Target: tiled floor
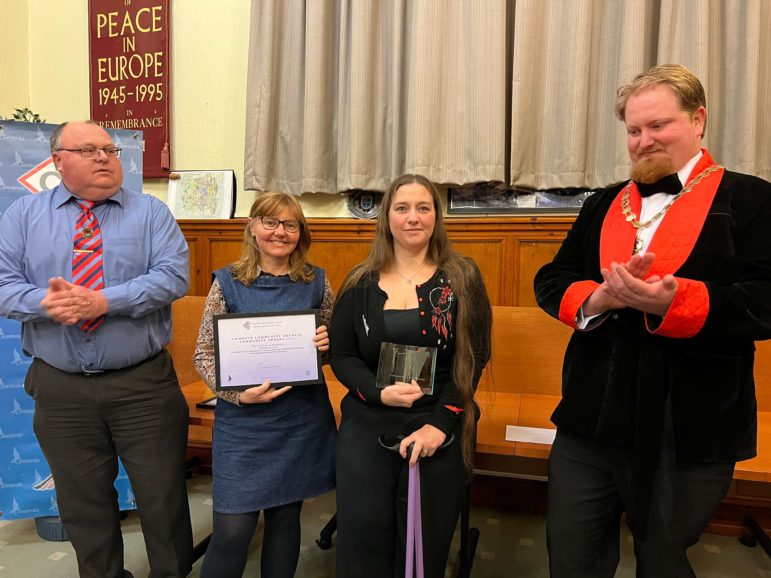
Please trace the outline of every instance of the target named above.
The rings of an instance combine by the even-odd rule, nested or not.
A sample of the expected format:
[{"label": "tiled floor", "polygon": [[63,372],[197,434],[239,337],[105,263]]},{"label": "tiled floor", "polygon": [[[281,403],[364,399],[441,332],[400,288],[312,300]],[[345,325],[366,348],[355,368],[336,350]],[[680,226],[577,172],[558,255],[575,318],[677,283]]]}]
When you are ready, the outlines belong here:
[{"label": "tiled floor", "polygon": [[[471,510],[471,523],[480,529],[481,536],[472,574],[473,578],[498,578],[521,577],[544,578],[548,576],[543,517],[480,508]],[[69,542],[48,542],[37,537],[33,520],[0,521],[0,578],[67,578],[77,576],[74,554]],[[696,574],[701,578],[771,578],[771,561],[759,547],[750,549],[740,545],[735,538],[705,535],[699,544],[692,548],[690,555]],[[303,510],[303,545],[296,578],[334,578],[334,548],[323,552],[314,544],[320,530],[334,511],[334,494],[330,493],[305,503]],[[189,493],[196,541],[202,539],[211,527],[210,477],[200,476],[189,481]],[[138,578],[147,577],[148,569],[138,517],[132,512],[123,523],[127,567]],[[633,578],[634,572],[631,538],[624,527],[622,559],[616,578]],[[245,576],[259,576],[259,552],[262,533],[257,530]],[[454,555],[447,574],[454,577],[456,560]],[[192,578],[199,577],[201,561],[195,564]]]}]

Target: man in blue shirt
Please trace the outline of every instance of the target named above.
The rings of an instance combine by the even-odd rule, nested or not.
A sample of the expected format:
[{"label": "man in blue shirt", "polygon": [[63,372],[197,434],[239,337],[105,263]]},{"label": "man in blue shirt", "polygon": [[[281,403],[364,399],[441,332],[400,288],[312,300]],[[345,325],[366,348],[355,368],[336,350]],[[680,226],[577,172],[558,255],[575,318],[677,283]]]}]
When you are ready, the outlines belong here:
[{"label": "man in blue shirt", "polygon": [[25,391],[35,399],[34,430],[54,476],[61,519],[76,552],[81,577],[123,578],[123,547],[114,482],[120,457],[127,471],[136,498],[153,578],[187,576],[192,565],[192,536],[185,481],[188,411],[169,355],[164,348],[171,338],[171,302],[185,294],[189,285],[188,246],[169,209],[157,198],[122,188],[123,175],[119,149],[96,122],[63,123],[51,135],[52,158],[63,179],[54,189],[20,198],[0,218],[0,315],[22,321],[22,348],[34,359],[25,380]]}]

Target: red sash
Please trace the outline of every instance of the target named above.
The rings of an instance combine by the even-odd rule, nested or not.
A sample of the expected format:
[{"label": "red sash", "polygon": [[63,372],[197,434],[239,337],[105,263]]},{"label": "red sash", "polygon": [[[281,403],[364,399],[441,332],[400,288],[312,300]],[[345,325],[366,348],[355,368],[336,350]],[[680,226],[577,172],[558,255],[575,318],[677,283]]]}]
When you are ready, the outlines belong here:
[{"label": "red sash", "polygon": [[[725,170],[723,167],[708,175],[689,192],[676,200],[663,217],[647,251],[655,254],[655,261],[649,274],[662,276],[672,274],[682,266],[692,251],[703,225]],[[637,230],[627,221],[622,213],[621,200],[625,189],[622,189],[612,203],[603,222],[600,245],[600,264],[602,268],[608,268],[611,262],[626,263],[631,257]],[[715,163],[706,149],[702,149],[703,154],[691,172],[685,186],[696,176]],[[633,181],[630,190],[630,203],[634,214],[640,215],[642,200],[636,185]]]},{"label": "red sash", "polygon": [[[678,198],[665,214],[647,250],[656,256],[649,274],[662,277],[667,274],[673,274],[683,265],[690,254],[700,234],[725,170],[721,168],[707,175],[687,193]],[[709,296],[705,285],[701,282],[678,278],[678,291],[664,319],[653,333],[673,337],[690,337],[701,329],[709,310]],[[626,188],[622,188],[608,210],[602,225],[600,244],[600,266],[607,269],[612,262],[625,263],[631,258],[637,231],[622,213],[621,202]],[[568,325],[575,327],[574,319],[581,305],[599,285],[593,281],[581,281],[570,286],[563,297],[560,308],[560,319]],[[697,176],[715,163],[705,148],[702,155],[687,179],[686,186]],[[629,190],[631,210],[639,216],[641,211],[642,199],[634,181]]]}]

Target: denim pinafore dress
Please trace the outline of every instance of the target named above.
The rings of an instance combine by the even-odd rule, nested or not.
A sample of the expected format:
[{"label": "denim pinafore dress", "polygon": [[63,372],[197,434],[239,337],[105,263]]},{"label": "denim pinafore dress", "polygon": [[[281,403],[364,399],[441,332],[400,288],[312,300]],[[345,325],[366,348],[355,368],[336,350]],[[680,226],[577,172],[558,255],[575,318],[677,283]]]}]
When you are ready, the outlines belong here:
[{"label": "denim pinafore dress", "polygon": [[[244,513],[287,504],[322,494],[335,487],[335,448],[336,426],[326,384],[297,387],[267,404],[235,405],[220,399],[216,405],[212,449],[213,489],[214,511],[221,513]],[[325,272],[315,267],[315,278],[311,283],[293,282],[288,275],[278,276],[262,274],[248,287],[234,280],[226,267],[215,272],[230,313],[274,312],[320,308],[325,286]]]}]

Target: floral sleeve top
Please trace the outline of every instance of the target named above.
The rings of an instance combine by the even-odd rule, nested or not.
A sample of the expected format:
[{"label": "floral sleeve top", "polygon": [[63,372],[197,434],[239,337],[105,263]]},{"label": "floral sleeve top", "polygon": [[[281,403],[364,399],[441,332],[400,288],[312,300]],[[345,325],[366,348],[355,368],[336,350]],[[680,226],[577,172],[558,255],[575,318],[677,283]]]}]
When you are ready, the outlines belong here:
[{"label": "floral sleeve top", "polygon": [[[216,391],[215,362],[213,331],[213,315],[228,313],[229,311],[218,281],[215,278],[206,300],[200,324],[199,331],[194,357],[194,364],[196,369],[211,390],[220,398],[238,405],[239,391]],[[322,325],[329,326],[334,300],[334,295],[327,278],[323,298],[320,310],[320,320]],[[321,358],[326,359],[326,355]]]}]

